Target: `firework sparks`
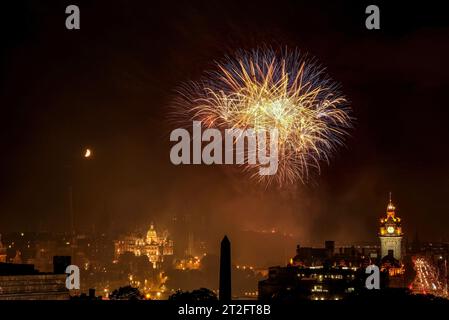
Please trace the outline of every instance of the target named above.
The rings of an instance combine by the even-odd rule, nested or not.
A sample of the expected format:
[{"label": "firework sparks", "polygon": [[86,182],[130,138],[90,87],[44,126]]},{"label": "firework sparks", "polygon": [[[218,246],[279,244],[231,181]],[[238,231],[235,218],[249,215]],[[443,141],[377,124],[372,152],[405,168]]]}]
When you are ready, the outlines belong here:
[{"label": "firework sparks", "polygon": [[279,133],[278,142],[279,165],[278,172],[273,176],[261,176],[257,174],[258,165],[245,164],[244,169],[250,172],[251,176],[269,183],[274,182],[280,185],[298,182],[307,183],[313,171],[320,173],[320,162],[328,162],[338,146],[342,145],[352,120],[346,98],[340,93],[338,84],[334,82],[314,60],[302,56],[298,50],[290,51],[284,50],[277,52],[272,49],[259,49],[250,51],[241,51],[232,57],[227,57],[224,61],[216,63],[216,70],[207,73],[200,81],[187,84],[181,88],[175,107],[174,115],[185,120],[197,120],[210,128],[229,129],[252,129],[256,132],[277,128]]}]

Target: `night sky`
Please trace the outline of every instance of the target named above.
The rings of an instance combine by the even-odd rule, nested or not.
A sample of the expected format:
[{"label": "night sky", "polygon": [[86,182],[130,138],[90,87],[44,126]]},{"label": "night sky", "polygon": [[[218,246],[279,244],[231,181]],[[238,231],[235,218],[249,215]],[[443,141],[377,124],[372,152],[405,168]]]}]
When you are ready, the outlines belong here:
[{"label": "night sky", "polygon": [[[264,4],[260,1],[179,1],[9,1],[1,6],[0,140],[2,153],[0,160],[0,231],[63,231],[68,229],[68,185],[73,185],[77,229],[83,230],[117,231],[130,230],[153,221],[162,226],[168,224],[173,215],[188,214],[214,237],[237,230],[264,230],[273,228],[290,233],[302,243],[316,244],[330,238],[340,242],[375,241],[378,219],[385,213],[389,190],[404,222],[404,231],[410,240],[417,231],[422,239],[437,240],[449,238],[449,171],[447,142],[449,138],[449,21],[446,11],[431,0],[415,6],[409,2],[399,2],[395,5],[361,1],[320,3],[316,1],[274,1]],[[214,61],[240,48],[250,49],[262,45],[297,48],[316,57],[334,79],[339,82],[353,109],[356,121],[347,144],[310,184],[281,189],[262,187],[220,166],[173,166],[169,160],[171,124],[166,119],[176,86],[186,81],[198,79]],[[365,9],[368,4],[379,4],[381,16],[381,30],[365,29]],[[81,11],[81,30],[65,29],[65,6],[78,4]],[[82,151],[86,146],[94,149],[94,158],[88,161],[82,159]]]}]

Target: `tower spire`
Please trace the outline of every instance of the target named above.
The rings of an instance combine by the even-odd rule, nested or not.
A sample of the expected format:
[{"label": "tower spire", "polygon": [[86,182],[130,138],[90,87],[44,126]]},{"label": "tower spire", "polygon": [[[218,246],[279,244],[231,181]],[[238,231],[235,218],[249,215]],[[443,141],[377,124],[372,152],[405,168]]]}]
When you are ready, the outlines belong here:
[{"label": "tower spire", "polygon": [[392,193],[390,190],[389,195],[389,202],[387,207],[387,211],[394,211],[395,209],[395,207],[392,201]]}]

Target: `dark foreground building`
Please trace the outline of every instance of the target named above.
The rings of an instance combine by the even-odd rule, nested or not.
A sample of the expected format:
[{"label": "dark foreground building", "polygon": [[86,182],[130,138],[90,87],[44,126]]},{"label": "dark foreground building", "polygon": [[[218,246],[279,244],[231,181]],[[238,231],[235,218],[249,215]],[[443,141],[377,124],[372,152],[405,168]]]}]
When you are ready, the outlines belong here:
[{"label": "dark foreground building", "polygon": [[359,291],[364,283],[364,278],[360,273],[360,269],[356,268],[348,268],[332,267],[328,268],[320,267],[309,267],[291,266],[281,267],[277,266],[269,268],[268,279],[260,281],[258,286],[259,300],[296,300],[300,299],[313,300],[341,300],[351,294]]},{"label": "dark foreground building", "polygon": [[70,298],[68,289],[66,289],[65,283],[67,274],[45,273],[41,273],[35,269],[33,265],[29,264],[0,263],[0,300],[67,300]]}]

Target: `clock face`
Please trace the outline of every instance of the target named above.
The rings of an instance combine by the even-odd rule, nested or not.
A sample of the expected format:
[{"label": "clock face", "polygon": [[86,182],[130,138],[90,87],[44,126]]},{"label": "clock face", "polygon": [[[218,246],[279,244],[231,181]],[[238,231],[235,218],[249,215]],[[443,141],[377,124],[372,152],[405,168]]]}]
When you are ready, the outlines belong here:
[{"label": "clock face", "polygon": [[394,232],[394,227],[393,226],[389,226],[388,228],[387,226],[387,232],[391,234],[392,233]]}]

